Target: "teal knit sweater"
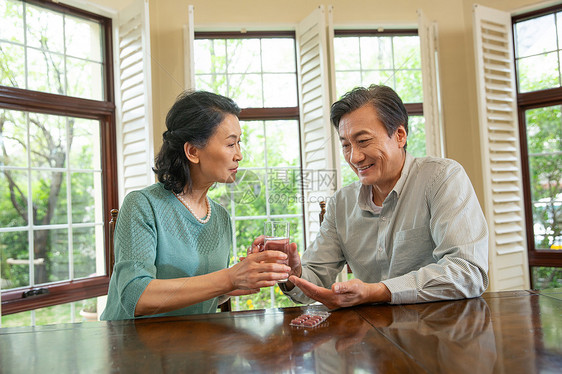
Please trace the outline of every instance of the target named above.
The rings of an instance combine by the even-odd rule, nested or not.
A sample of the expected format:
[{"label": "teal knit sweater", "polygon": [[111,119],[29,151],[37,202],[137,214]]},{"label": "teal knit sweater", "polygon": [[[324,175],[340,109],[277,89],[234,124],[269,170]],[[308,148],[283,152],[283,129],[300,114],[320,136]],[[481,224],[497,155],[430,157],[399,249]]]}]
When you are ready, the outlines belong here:
[{"label": "teal knit sweater", "polygon": [[[102,320],[133,319],[135,308],[140,296],[151,280],[198,276],[221,270],[228,266],[230,251],[232,244],[231,220],[227,212],[223,207],[211,200],[212,212],[210,220],[205,224],[199,223],[180,201],[159,182],[142,190],[129,193],[125,198],[119,213],[114,237],[115,251],[115,264],[108,291],[107,305],[101,316]],[[182,309],[156,315],[161,316],[212,313],[217,310],[217,297]]]}]

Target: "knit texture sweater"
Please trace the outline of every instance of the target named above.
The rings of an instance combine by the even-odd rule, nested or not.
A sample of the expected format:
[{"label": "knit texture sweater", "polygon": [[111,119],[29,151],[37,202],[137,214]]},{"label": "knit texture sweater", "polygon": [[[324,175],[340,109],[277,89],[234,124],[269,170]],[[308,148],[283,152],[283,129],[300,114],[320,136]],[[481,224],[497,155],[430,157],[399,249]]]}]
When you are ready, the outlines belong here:
[{"label": "knit texture sweater", "polygon": [[[199,223],[182,203],[159,182],[144,189],[129,193],[125,198],[119,213],[114,235],[115,263],[108,291],[107,305],[101,316],[102,320],[132,319],[138,300],[151,280],[156,279],[170,279],[203,275],[223,269],[228,266],[232,239],[231,221],[227,212],[223,207],[211,200],[212,213],[209,221],[205,224]],[[152,316],[165,316],[210,313],[217,312],[217,297],[203,302],[170,312],[158,314]]]}]

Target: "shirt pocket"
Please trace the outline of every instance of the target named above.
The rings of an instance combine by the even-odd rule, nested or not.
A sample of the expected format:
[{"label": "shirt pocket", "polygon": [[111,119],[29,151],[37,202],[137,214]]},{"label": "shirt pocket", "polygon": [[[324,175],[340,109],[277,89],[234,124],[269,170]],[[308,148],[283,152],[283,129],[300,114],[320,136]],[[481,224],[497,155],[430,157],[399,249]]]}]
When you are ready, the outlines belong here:
[{"label": "shirt pocket", "polygon": [[434,246],[429,227],[425,226],[400,231],[395,234],[394,239],[393,251],[391,261],[391,271],[389,276],[398,276],[418,269],[434,261],[432,254]]},{"label": "shirt pocket", "polygon": [[394,239],[395,245],[401,245],[407,242],[417,242],[419,243],[424,242],[431,241],[431,234],[429,229],[426,225],[421,227],[419,227],[400,231],[396,233]]}]

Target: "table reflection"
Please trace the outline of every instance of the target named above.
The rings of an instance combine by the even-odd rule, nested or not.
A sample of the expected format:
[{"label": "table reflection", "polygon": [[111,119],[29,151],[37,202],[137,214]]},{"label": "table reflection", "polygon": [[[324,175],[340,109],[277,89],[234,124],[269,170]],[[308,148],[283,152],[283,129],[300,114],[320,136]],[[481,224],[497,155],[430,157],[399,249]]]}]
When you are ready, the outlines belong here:
[{"label": "table reflection", "polygon": [[484,373],[493,372],[497,356],[494,332],[491,321],[491,311],[486,301],[480,298],[449,302],[442,302],[397,306],[384,306],[363,308],[358,311],[388,339],[412,356],[419,365],[429,372]]},{"label": "table reflection", "polygon": [[233,318],[214,318],[210,320],[175,320],[152,323],[141,321],[135,324],[136,334],[140,343],[154,356],[149,362],[174,363],[175,367],[165,369],[178,369],[178,362],[183,362],[184,368],[197,368],[197,372],[211,372],[217,370],[264,372],[285,372],[315,372],[338,373],[350,366],[360,367],[371,372],[384,372],[393,367],[412,372],[419,371],[415,363],[406,357],[397,349],[388,345],[388,341],[363,318],[351,309],[334,312],[325,322],[315,328],[307,328],[290,326],[290,321],[306,309],[290,308],[280,313],[270,313],[238,315]]}]

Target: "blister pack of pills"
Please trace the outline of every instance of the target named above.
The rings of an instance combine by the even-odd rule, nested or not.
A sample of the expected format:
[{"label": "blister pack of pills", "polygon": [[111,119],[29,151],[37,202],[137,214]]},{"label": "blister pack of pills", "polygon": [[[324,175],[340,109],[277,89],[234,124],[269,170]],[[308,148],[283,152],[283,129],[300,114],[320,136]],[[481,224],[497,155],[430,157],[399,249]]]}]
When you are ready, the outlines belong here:
[{"label": "blister pack of pills", "polygon": [[302,314],[298,317],[292,320],[290,324],[291,326],[306,327],[310,328],[317,326],[326,320],[331,313],[325,312],[321,312],[315,311],[313,312],[309,312]]}]

